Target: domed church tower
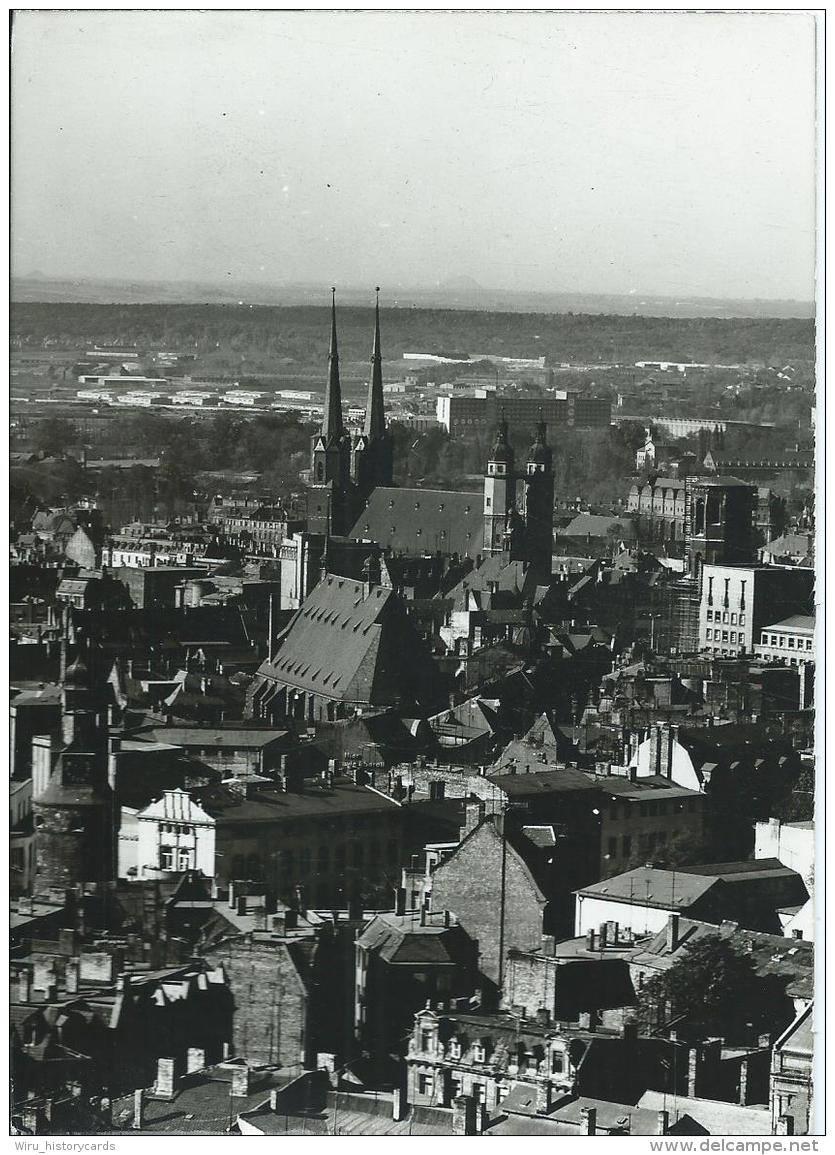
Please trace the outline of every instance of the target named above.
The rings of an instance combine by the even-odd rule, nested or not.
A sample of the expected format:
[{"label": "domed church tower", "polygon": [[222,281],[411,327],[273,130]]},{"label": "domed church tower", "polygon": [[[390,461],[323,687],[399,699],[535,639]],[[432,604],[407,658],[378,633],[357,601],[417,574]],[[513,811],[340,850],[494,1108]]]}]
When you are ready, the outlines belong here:
[{"label": "domed church tower", "polygon": [[509,516],[515,505],[516,476],[514,454],[508,436],[508,425],[503,412],[497,428],[495,440],[489,456],[484,483],[483,512],[484,518],[483,551],[487,556],[504,552]]},{"label": "domed church tower", "polygon": [[540,410],[540,419],[537,425],[535,437],[527,456],[524,481],[524,515],[526,526],[526,558],[549,582],[552,569],[554,489],[553,454],[547,443],[547,427]]}]

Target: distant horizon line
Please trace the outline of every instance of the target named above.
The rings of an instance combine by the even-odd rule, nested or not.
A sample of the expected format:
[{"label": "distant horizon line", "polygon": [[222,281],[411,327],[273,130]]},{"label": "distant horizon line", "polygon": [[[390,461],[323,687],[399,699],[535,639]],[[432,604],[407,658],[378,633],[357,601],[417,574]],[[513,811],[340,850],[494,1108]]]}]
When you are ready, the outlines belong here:
[{"label": "distant horizon line", "polygon": [[[486,287],[464,274],[433,284],[409,284],[395,281],[391,288],[392,293],[497,295],[532,297],[616,298],[637,303],[648,300],[759,304],[788,304],[806,307],[814,313],[816,306],[815,298],[728,295],[723,296],[707,293],[608,290],[602,289],[524,289],[504,287]],[[303,291],[308,293],[323,292],[323,307],[330,307],[327,297],[335,285],[337,295],[341,292],[353,294],[375,293],[376,284],[367,288],[356,282],[349,282],[340,287],[337,281],[274,281],[251,281],[243,279],[228,282],[195,278],[180,279],[114,276],[47,274],[37,271],[10,277],[10,287],[14,290],[15,284],[59,284],[117,286],[192,288],[234,293],[237,287],[273,291]],[[379,291],[385,296],[385,285]]]}]

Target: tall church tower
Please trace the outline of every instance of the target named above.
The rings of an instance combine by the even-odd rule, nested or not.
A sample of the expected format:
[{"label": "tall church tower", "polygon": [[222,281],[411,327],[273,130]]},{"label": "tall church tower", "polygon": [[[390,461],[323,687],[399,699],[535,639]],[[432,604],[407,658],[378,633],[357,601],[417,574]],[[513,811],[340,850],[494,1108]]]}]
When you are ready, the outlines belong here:
[{"label": "tall church tower", "polygon": [[325,396],[323,420],[320,432],[313,437],[311,460],[312,485],[309,496],[308,529],[314,533],[342,535],[350,528],[352,510],[350,472],[350,440],[343,423],[335,306],[335,288],[332,292],[332,322],[328,364],[328,377]]},{"label": "tall church tower", "polygon": [[352,453],[351,475],[357,491],[356,497],[358,512],[376,486],[392,486],[393,474],[392,442],[385,425],[380,328],[379,285],[376,290],[375,323],[371,362],[371,371],[364,428],[355,440]]},{"label": "tall church tower", "polygon": [[483,512],[484,518],[483,551],[487,556],[504,552],[506,535],[515,507],[516,480],[514,454],[508,438],[508,426],[503,410],[489,458],[484,483],[484,499]]},{"label": "tall church tower", "polygon": [[526,549],[527,559],[549,582],[552,568],[554,488],[553,453],[547,443],[547,427],[540,410],[540,418],[537,425],[534,441],[528,452],[524,480],[524,515],[526,526]]}]

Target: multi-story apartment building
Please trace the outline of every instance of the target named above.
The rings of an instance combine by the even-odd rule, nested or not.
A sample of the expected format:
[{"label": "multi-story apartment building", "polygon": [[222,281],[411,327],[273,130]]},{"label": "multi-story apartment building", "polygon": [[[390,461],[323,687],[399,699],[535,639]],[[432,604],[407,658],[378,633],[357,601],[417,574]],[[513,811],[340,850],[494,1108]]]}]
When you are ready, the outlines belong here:
[{"label": "multi-story apartment building", "polygon": [[[729,657],[754,653],[755,641],[760,642],[763,629],[767,624],[794,615],[806,615],[812,609],[814,573],[811,569],[792,567],[774,567],[739,564],[705,564],[702,571],[701,592],[699,612],[699,649]],[[775,636],[786,636],[788,652],[788,633],[775,631]]]}]

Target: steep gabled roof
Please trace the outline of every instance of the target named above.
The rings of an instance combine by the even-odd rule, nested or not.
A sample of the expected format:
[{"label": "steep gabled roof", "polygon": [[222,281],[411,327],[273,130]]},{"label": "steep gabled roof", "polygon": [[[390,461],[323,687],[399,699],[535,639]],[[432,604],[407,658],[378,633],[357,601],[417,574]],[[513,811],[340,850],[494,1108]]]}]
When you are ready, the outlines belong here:
[{"label": "steep gabled roof", "polygon": [[483,552],[483,519],[481,494],[452,491],[411,488],[377,487],[371,494],[365,509],[359,516],[348,535],[351,539],[374,541],[396,553],[421,555],[439,552],[475,557]]},{"label": "steep gabled roof", "polygon": [[411,648],[411,666],[403,674],[412,675],[425,652],[394,590],[328,574],[313,590],[288,627],[276,653],[259,668],[259,675],[274,682],[336,700],[359,701],[384,706],[397,700],[404,679],[398,679],[393,659],[395,646],[400,654]]}]

